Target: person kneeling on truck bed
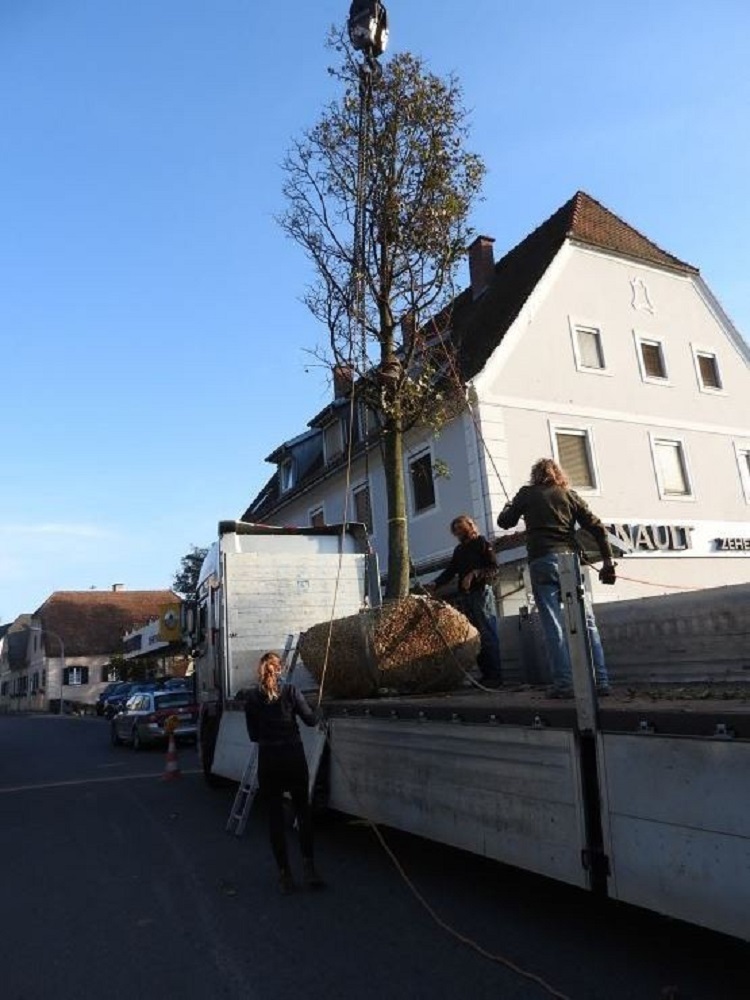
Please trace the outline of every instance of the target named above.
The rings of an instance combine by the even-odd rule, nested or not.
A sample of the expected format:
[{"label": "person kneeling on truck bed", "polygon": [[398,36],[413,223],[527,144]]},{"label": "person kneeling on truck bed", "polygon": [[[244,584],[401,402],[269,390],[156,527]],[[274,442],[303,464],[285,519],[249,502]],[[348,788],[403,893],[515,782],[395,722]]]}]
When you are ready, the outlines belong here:
[{"label": "person kneeling on truck bed", "polygon": [[450,532],[460,542],[454,549],[449,566],[424,588],[432,594],[458,576],[459,594],[450,597],[450,602],[469,619],[480,634],[480,651],[477,661],[481,674],[481,680],[485,687],[497,688],[502,685],[501,659],[494,597],[490,585],[497,572],[497,564],[494,550],[485,537],[480,534],[474,521],[465,513],[451,520]]},{"label": "person kneeling on truck bed", "polygon": [[293,890],[294,884],[289,864],[284,825],[283,799],[285,791],[290,793],[297,820],[305,884],[312,889],[325,885],[314,866],[312,821],[308,790],[309,774],[297,722],[297,716],[308,726],[314,726],[318,720],[317,714],[293,684],[281,684],[282,661],[275,652],[266,652],[258,663],[258,686],[250,692],[245,705],[246,726],[250,740],[258,744],[258,786],[268,803],[271,848],[279,870],[280,888],[285,895]]},{"label": "person kneeling on truck bed", "polygon": [[[523,516],[527,534],[526,542],[533,595],[539,612],[545,646],[551,663],[553,684],[548,693],[551,697],[568,698],[573,696],[571,660],[564,628],[558,554],[578,552],[574,531],[577,524],[589,532],[599,547],[603,562],[599,577],[603,583],[615,584],[615,570],[611,549],[604,526],[579,495],[569,487],[569,481],[563,469],[552,459],[539,459],[532,467],[529,481],[504,508],[497,519],[498,526],[505,529],[513,528]],[[584,597],[587,627],[592,651],[597,689],[600,695],[609,695],[609,681],[601,642],[589,596]]]}]

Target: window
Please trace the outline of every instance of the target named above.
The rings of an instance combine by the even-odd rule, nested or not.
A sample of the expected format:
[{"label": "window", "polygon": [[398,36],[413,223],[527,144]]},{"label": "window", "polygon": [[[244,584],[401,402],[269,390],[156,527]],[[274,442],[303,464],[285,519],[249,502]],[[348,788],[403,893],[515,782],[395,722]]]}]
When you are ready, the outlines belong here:
[{"label": "window", "polygon": [[735,449],[741,483],[744,496],[746,502],[750,504],[750,447],[746,447],[735,444]]},{"label": "window", "polygon": [[417,514],[435,506],[435,493],[431,453],[426,451],[409,461],[409,476],[411,484],[413,505],[413,512]]},{"label": "window", "polygon": [[65,668],[63,678],[63,684],[70,686],[78,686],[88,684],[89,667],[85,666],[73,666]]},{"label": "window", "polygon": [[584,430],[572,429],[556,429],[554,435],[555,447],[557,459],[567,475],[573,489],[594,490],[597,485],[588,431]]},{"label": "window", "polygon": [[326,463],[331,463],[339,459],[344,451],[345,431],[343,420],[337,420],[324,429],[324,450]]},{"label": "window", "polygon": [[357,404],[352,414],[349,408],[342,418],[342,432],[345,450],[349,449],[349,431],[350,421],[353,416],[351,440],[351,446],[354,447],[363,440],[361,414],[361,404]]},{"label": "window", "polygon": [[573,327],[576,364],[579,370],[594,371],[601,371],[605,369],[605,364],[600,330],[596,327],[580,326]]},{"label": "window", "polygon": [[354,520],[365,525],[370,534],[373,530],[369,486],[366,484],[353,490]]},{"label": "window", "polygon": [[312,527],[320,527],[325,526],[325,516],[323,507],[320,507],[310,512],[309,518],[309,522]]},{"label": "window", "polygon": [[723,386],[719,370],[717,356],[712,352],[693,348],[694,359],[699,386],[702,391],[722,391]]},{"label": "window", "polygon": [[657,480],[660,496],[665,499],[686,498],[692,496],[692,492],[684,448],[681,441],[653,438],[652,446],[656,470]]},{"label": "window", "polygon": [[291,489],[294,484],[293,463],[291,457],[280,463],[279,470],[281,493],[286,492]]},{"label": "window", "polygon": [[643,338],[636,335],[639,365],[642,379],[648,381],[664,382],[667,378],[667,372],[663,346],[660,340]]}]

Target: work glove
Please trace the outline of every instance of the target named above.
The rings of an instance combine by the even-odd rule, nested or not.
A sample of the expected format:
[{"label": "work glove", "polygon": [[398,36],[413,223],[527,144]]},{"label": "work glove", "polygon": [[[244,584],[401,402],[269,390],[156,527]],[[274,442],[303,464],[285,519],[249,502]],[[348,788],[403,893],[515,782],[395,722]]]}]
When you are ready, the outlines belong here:
[{"label": "work glove", "polygon": [[614,585],[616,581],[616,573],[615,569],[616,563],[605,563],[599,571],[599,579],[602,584],[610,585]]}]

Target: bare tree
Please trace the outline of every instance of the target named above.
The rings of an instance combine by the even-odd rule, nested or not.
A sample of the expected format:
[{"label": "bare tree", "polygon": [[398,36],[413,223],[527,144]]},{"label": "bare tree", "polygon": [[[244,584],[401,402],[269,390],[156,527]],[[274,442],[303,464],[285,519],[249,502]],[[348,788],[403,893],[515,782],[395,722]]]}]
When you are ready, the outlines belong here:
[{"label": "bare tree", "polygon": [[[404,597],[410,584],[404,464],[404,434],[418,422],[439,426],[463,399],[461,387],[445,373],[456,371],[449,356],[450,304],[455,296],[455,276],[472,235],[468,220],[486,170],[479,156],[465,150],[468,117],[456,77],[443,79],[427,71],[421,59],[409,53],[398,54],[384,66],[382,75],[364,75],[342,32],[331,31],[329,46],[341,56],[338,67],[329,71],[341,83],[342,95],[325,108],[318,122],[294,142],[283,163],[286,208],[279,221],[285,232],[305,250],[316,275],[304,298],[307,306],[328,329],[327,362],[350,369],[355,393],[376,418],[374,422],[382,446],[388,510],[388,597]],[[361,243],[354,238],[358,207],[365,208],[359,224]]]}]

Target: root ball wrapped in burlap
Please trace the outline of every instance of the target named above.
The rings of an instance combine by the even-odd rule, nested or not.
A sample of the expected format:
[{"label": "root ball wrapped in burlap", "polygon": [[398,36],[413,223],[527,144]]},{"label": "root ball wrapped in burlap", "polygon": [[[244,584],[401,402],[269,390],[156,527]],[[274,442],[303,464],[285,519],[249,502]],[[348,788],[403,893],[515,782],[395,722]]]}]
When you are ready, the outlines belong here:
[{"label": "root ball wrapped in burlap", "polygon": [[301,659],[318,683],[322,681],[325,696],[337,698],[358,698],[375,696],[380,688],[401,693],[424,693],[453,690],[463,682],[464,672],[474,667],[480,644],[478,633],[465,616],[448,604],[425,596],[410,596],[402,600],[387,602],[380,608],[313,626],[300,637],[299,648]]}]

